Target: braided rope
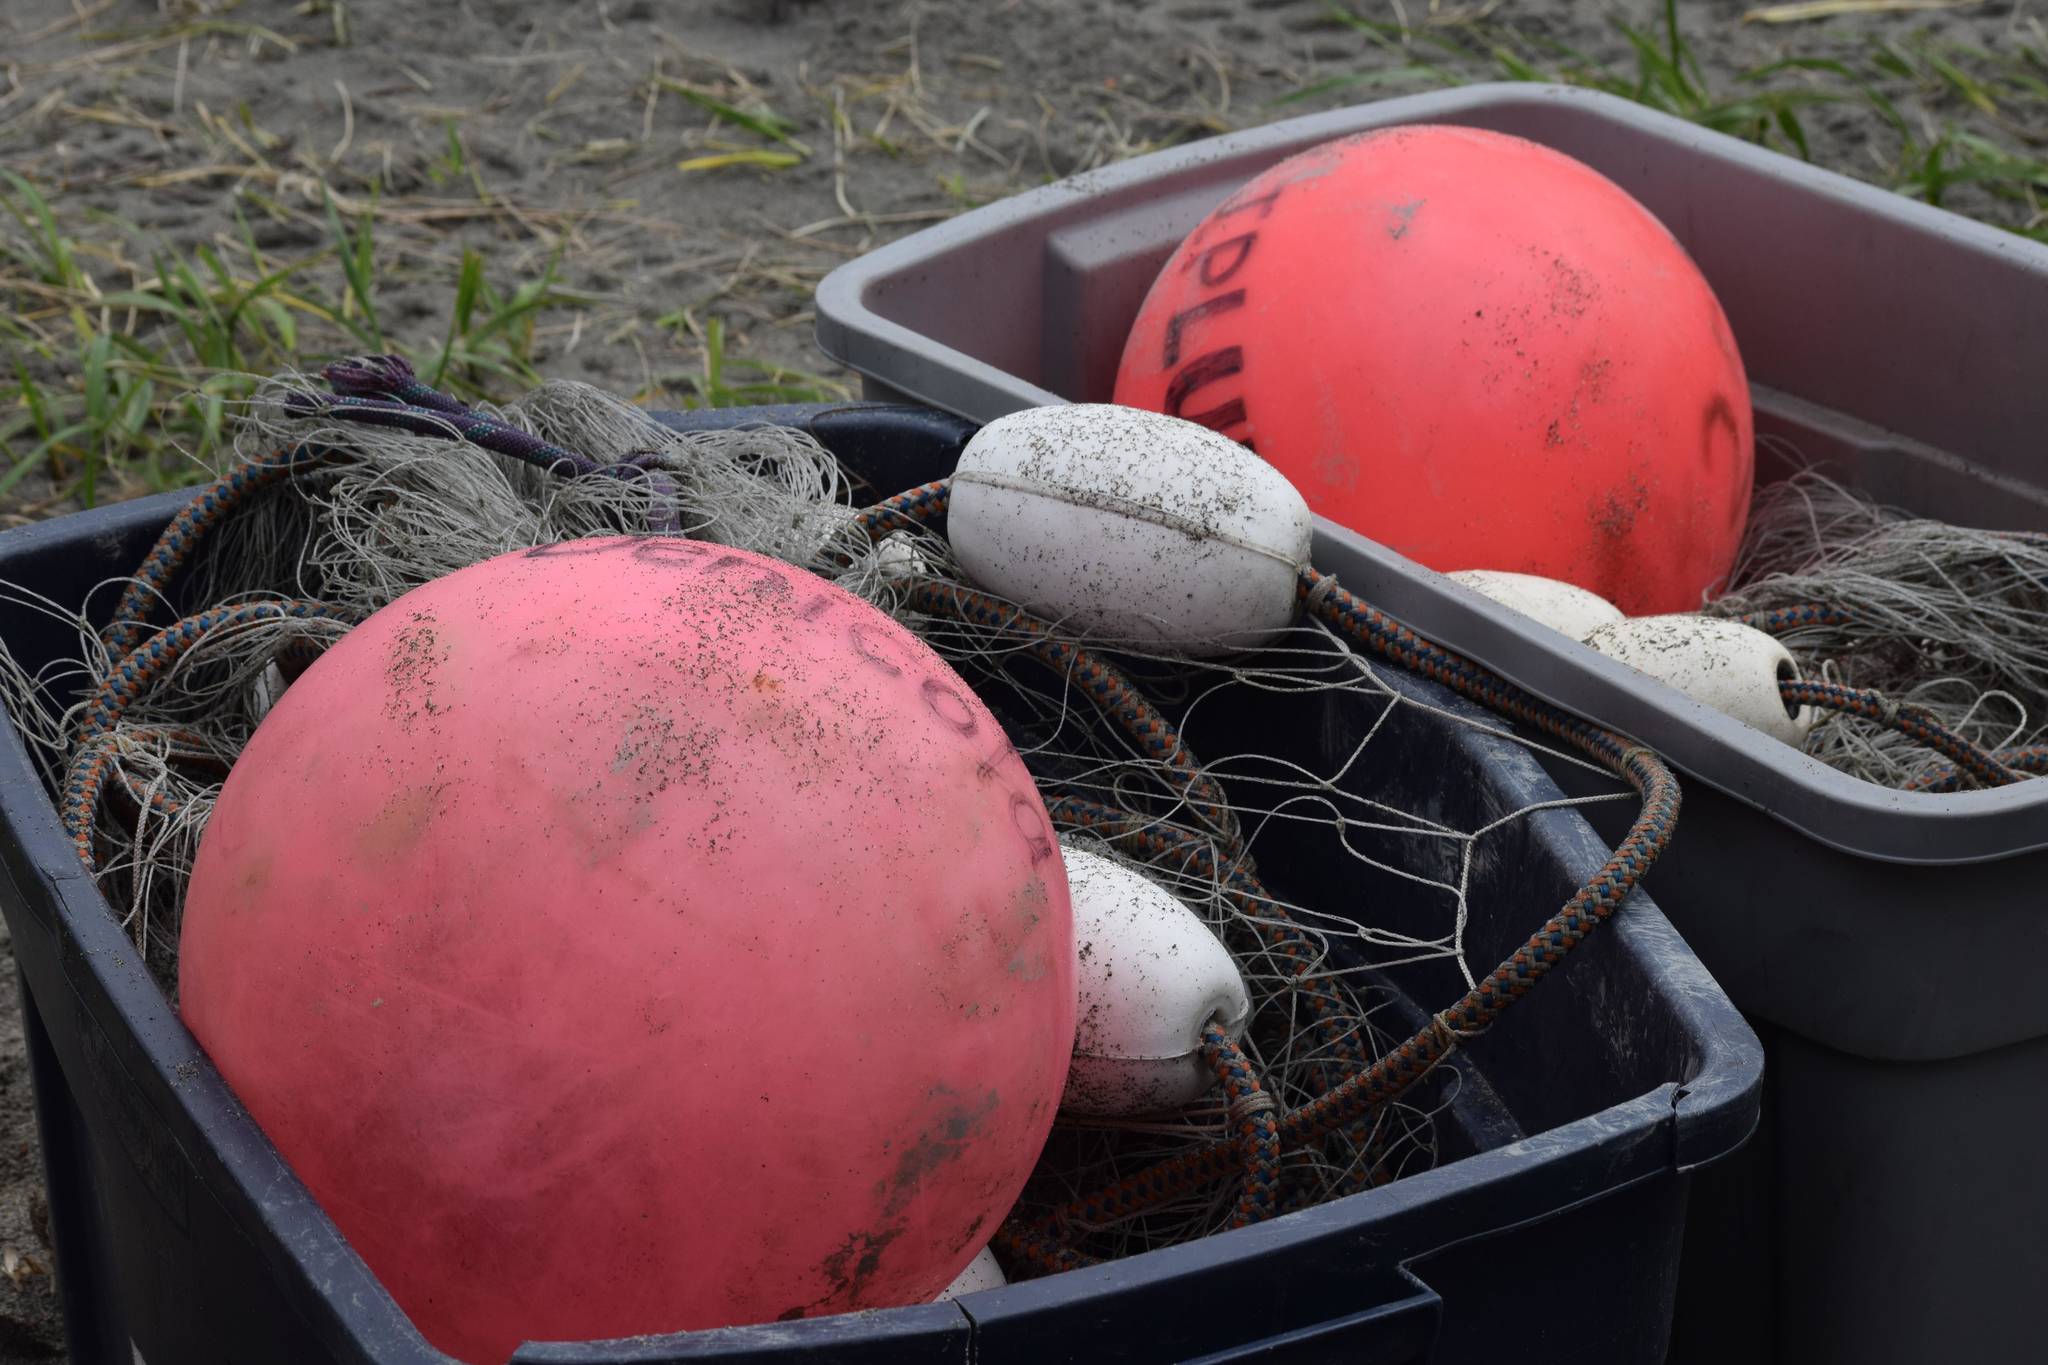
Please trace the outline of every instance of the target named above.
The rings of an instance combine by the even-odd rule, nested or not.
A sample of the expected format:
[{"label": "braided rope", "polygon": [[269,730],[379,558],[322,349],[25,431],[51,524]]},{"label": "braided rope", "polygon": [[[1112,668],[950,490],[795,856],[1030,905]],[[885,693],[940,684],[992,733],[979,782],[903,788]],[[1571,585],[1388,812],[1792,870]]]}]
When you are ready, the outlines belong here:
[{"label": "braided rope", "polygon": [[124,774],[122,778],[123,787],[133,799],[165,817],[174,817],[186,809],[189,803],[177,800],[148,787],[135,777]]},{"label": "braided rope", "polygon": [[[1283,1141],[1274,1096],[1262,1086],[1247,1055],[1213,1018],[1202,1026],[1202,1060],[1214,1073],[1224,1093],[1233,1130],[1232,1138],[1213,1146],[1219,1157],[1217,1177],[1227,1173],[1232,1156],[1242,1166],[1243,1182],[1228,1226],[1234,1229],[1265,1221],[1283,1212],[1281,1168]],[[1067,1237],[1073,1222],[1089,1219],[1087,1213],[1070,1210],[1068,1216],[1034,1225],[1010,1219],[992,1239],[1010,1260],[1047,1275],[1098,1263],[1100,1258],[1074,1248]],[[1154,1203],[1169,1196],[1160,1191]]]},{"label": "braided rope", "polygon": [[1609,730],[1589,724],[1525,692],[1468,660],[1423,639],[1311,568],[1304,568],[1297,584],[1298,596],[1324,619],[1357,643],[1496,711],[1565,741],[1627,780],[1643,803],[1636,820],[1601,870],[1525,944],[1425,1029],[1344,1085],[1289,1116],[1307,1132],[1327,1133],[1347,1116],[1380,1103],[1427,1074],[1459,1039],[1480,1032],[1619,908],[1671,840],[1681,803],[1677,776],[1654,754]]},{"label": "braided rope", "polygon": [[[1287,1114],[1280,1122],[1282,1141],[1289,1150],[1320,1141],[1407,1090],[1436,1068],[1461,1041],[1484,1031],[1512,1003],[1522,997],[1619,908],[1670,840],[1681,800],[1675,775],[1647,749],[1627,749],[1619,769],[1643,799],[1643,809],[1628,835],[1600,871],[1519,948],[1461,998],[1406,1041],[1326,1093]],[[1209,1145],[1167,1160],[1063,1207],[1039,1227],[1044,1233],[1071,1221],[1100,1224],[1125,1217],[1227,1176],[1235,1161],[1234,1143]]]},{"label": "braided rope", "polygon": [[[1603,869],[1525,944],[1422,1031],[1276,1123],[1279,1136],[1290,1147],[1320,1140],[1353,1124],[1430,1073],[1461,1040],[1481,1032],[1622,904],[1672,836],[1680,799],[1675,775],[1655,756],[1614,733],[1567,715],[1463,658],[1431,643],[1346,592],[1327,576],[1305,567],[1296,587],[1302,606],[1366,648],[1574,746],[1627,779],[1643,800],[1643,811]],[[1234,1165],[1250,1170],[1246,1144],[1235,1139],[1199,1147],[1074,1201],[1032,1226],[1005,1225],[1000,1240],[1015,1260],[1048,1272],[1070,1268],[1082,1260],[1060,1234],[1071,1223],[1097,1224],[1122,1218],[1228,1175]],[[928,583],[913,591],[913,608],[1024,633],[1039,659],[1081,679],[1084,694],[1127,729],[1149,753],[1187,758],[1177,734],[1125,679],[1084,650],[1051,636],[1048,628],[1017,608],[957,585]],[[1054,819],[1152,844],[1214,868],[1214,858],[1192,837],[1141,826],[1126,814],[1078,798],[1062,797],[1048,805]],[[948,487],[942,480],[891,499],[863,513],[857,521],[872,537],[895,518],[927,523],[947,510]],[[1188,761],[1175,769],[1194,806],[1213,827],[1230,812]],[[1232,895],[1261,894],[1249,872],[1226,877]],[[1279,1190],[1261,1183],[1254,1198],[1263,1213],[1277,1207]]]},{"label": "braided rope", "polygon": [[207,534],[254,495],[332,457],[334,452],[301,446],[282,450],[248,461],[206,487],[180,509],[160,535],[122,595],[101,638],[116,657],[131,651],[141,639],[152,603],[164,597],[170,582]]},{"label": "braided rope", "polygon": [[[1235,856],[1224,875],[1227,892],[1247,908],[1271,945],[1293,967],[1294,989],[1312,1005],[1313,1023],[1331,1057],[1310,1072],[1317,1089],[1330,1090],[1344,1073],[1371,1061],[1356,1023],[1347,1019],[1344,999],[1333,989],[1307,979],[1319,960],[1315,945],[1286,915],[1251,872],[1233,812],[1210,780],[1203,776],[1177,732],[1120,672],[1089,651],[1059,639],[1028,613],[962,586],[929,584],[912,593],[912,607],[929,612],[939,609],[979,625],[994,624],[1032,636],[1031,650],[1042,662],[1074,680],[1099,709],[1126,729],[1147,753],[1174,763],[1184,791],[1209,803],[1204,822],[1227,839]],[[1176,854],[1207,879],[1216,880],[1220,869],[1212,844],[1191,834],[1138,821],[1112,807],[1070,796],[1053,801],[1048,812],[1056,822],[1144,845],[1152,855]],[[861,512],[854,524],[876,541],[902,523],[930,526],[945,516],[950,504],[950,480],[938,480],[907,491]],[[1277,1145],[1266,1169],[1263,1147],[1248,1138],[1240,1143],[1245,1172],[1237,1217],[1254,1222],[1279,1211],[1280,1191]],[[1036,1230],[1017,1228],[1007,1248],[1013,1257],[1049,1273],[1076,1264],[1078,1254]],[[1248,1081],[1255,1093],[1264,1094],[1242,1053],[1232,1046],[1234,1084]],[[1259,1131],[1272,1126],[1271,1140],[1277,1144],[1277,1130],[1268,1112]]]},{"label": "braided rope", "polygon": [[930,525],[946,515],[950,502],[950,480],[942,479],[912,489],[867,508],[856,516],[854,525],[875,541],[897,527],[895,523]]},{"label": "braided rope", "polygon": [[[1626,778],[1644,803],[1632,828],[1601,870],[1514,953],[1422,1030],[1328,1092],[1288,1114],[1281,1122],[1282,1141],[1291,1148],[1318,1141],[1406,1090],[1432,1071],[1461,1040],[1482,1031],[1618,909],[1671,839],[1680,804],[1679,786],[1671,770],[1649,751],[1551,707],[1465,659],[1428,642],[1336,585],[1330,577],[1304,568],[1297,593],[1321,617],[1366,648],[1573,745]],[[1162,1162],[1060,1209],[1038,1229],[1047,1235],[1067,1221],[1105,1222],[1124,1217],[1223,1177],[1231,1168],[1232,1144],[1209,1145]]]},{"label": "braided rope", "polygon": [[1058,675],[1066,677],[1097,710],[1125,730],[1143,753],[1159,763],[1168,781],[1179,790],[1197,816],[1242,858],[1242,836],[1235,816],[1214,779],[1203,772],[1177,730],[1121,672],[1090,651],[1054,635],[1050,627],[1016,606],[965,586],[927,580],[913,588],[908,600],[912,609],[932,615],[950,615],[979,626],[1008,632],[1024,639],[1029,653]]},{"label": "braided rope", "polygon": [[1777,636],[1807,626],[1834,626],[1852,624],[1854,618],[1847,612],[1822,604],[1801,604],[1782,608],[1745,613],[1722,618]]},{"label": "braided rope", "polygon": [[347,397],[395,399],[413,407],[434,409],[455,417],[475,416],[475,409],[421,381],[408,361],[396,354],[355,356],[330,364],[322,372],[335,394]]},{"label": "braided rope", "polygon": [[1344,590],[1332,577],[1305,566],[1297,580],[1297,598],[1306,609],[1370,651],[1500,713],[1568,743],[1620,775],[1623,761],[1635,746],[1620,735],[1572,716],[1528,693],[1471,660],[1438,646]]},{"label": "braided rope", "polygon": [[1203,1026],[1203,1060],[1215,1074],[1227,1098],[1243,1173],[1239,1198],[1231,1220],[1232,1229],[1268,1220],[1279,1211],[1281,1142],[1275,1099],[1261,1084],[1244,1052],[1221,1025],[1212,1019]]},{"label": "braided rope", "polygon": [[[2013,746],[1988,752],[1992,760],[2015,774],[2048,775],[2048,745]],[[1908,781],[1900,789],[1905,791],[1928,793],[1949,793],[1960,789],[1965,771],[1960,764],[1951,764]]]},{"label": "braided rope", "polygon": [[1965,774],[1986,787],[2004,786],[2023,779],[2023,775],[2007,766],[2000,758],[1952,730],[1923,707],[1894,701],[1877,691],[1812,680],[1788,679],[1780,681],[1780,693],[1788,703],[1807,703],[1853,714],[1889,727],[1948,758],[1954,766],[1952,774]]},{"label": "braided rope", "polygon": [[1371,1059],[1343,998],[1332,986],[1310,979],[1319,963],[1318,947],[1268,892],[1255,873],[1239,865],[1221,866],[1211,842],[1175,828],[1147,821],[1118,808],[1083,797],[1061,794],[1047,803],[1048,814],[1057,826],[1079,829],[1117,843],[1132,845],[1151,859],[1172,856],[1197,877],[1217,884],[1265,938],[1268,949],[1284,960],[1292,975],[1292,989],[1308,1001],[1315,1013],[1314,1024],[1332,1058],[1312,1072],[1320,1089],[1334,1088],[1344,1071],[1370,1064]]},{"label": "braided rope", "polygon": [[[1570,716],[1463,658],[1431,643],[1348,593],[1328,576],[1304,567],[1296,588],[1305,608],[1366,649],[1572,745],[1626,779],[1643,801],[1637,820],[1602,869],[1516,951],[1421,1031],[1275,1123],[1280,1140],[1287,1149],[1318,1142],[1354,1124],[1431,1073],[1460,1042],[1482,1032],[1620,908],[1671,839],[1681,802],[1677,778],[1657,756],[1612,732]],[[1094,1193],[1077,1198],[1030,1226],[1005,1226],[1002,1243],[1020,1263],[1051,1272],[1080,1262],[1062,1235],[1071,1224],[1103,1226],[1222,1179],[1248,1162],[1241,1136],[1166,1159]],[[1130,822],[1130,817],[1075,798],[1058,798],[1049,807],[1057,817],[1090,828]],[[1125,830],[1125,838],[1148,834],[1162,842],[1175,842],[1158,830]],[[1279,1193],[1261,1189],[1261,1200]]]},{"label": "braided rope", "polygon": [[1020,1267],[1040,1275],[1054,1275],[1095,1263],[1098,1259],[1083,1254],[1068,1244],[1063,1235],[1046,1228],[1011,1219],[1001,1226],[991,1240],[991,1244],[1002,1253],[1004,1261],[1015,1270]]},{"label": "braided rope", "polygon": [[[1284,906],[1269,893],[1255,872],[1237,863],[1221,865],[1212,842],[1168,825],[1157,824],[1110,805],[1079,796],[1060,795],[1048,802],[1048,814],[1057,826],[1082,830],[1115,843],[1131,846],[1150,862],[1165,857],[1178,857],[1182,870],[1218,887],[1263,937],[1266,947],[1289,972],[1288,988],[1310,1006],[1309,1024],[1326,1056],[1308,1068],[1307,1078],[1316,1094],[1327,1093],[1348,1075],[1373,1064],[1367,1038],[1349,1002],[1333,985],[1313,978],[1321,962],[1319,945],[1289,916]],[[1350,1137],[1363,1150],[1370,1138],[1370,1124],[1362,1119]]]},{"label": "braided rope", "polygon": [[82,711],[77,753],[67,777],[59,813],[82,864],[89,873],[97,869],[92,842],[93,819],[119,742],[116,728],[125,712],[184,655],[215,631],[276,619],[331,619],[344,615],[336,609],[317,602],[274,599],[213,608],[176,622],[120,659]]},{"label": "braided rope", "polygon": [[[120,747],[134,747],[151,738],[164,743],[163,757],[168,762],[181,762],[214,767],[224,773],[227,766],[196,732],[177,726],[135,727],[121,734]],[[167,817],[177,816],[189,805],[147,785],[139,778],[124,772],[121,776],[122,784],[133,800]]]},{"label": "braided rope", "polygon": [[[1789,705],[1806,704],[1844,711],[1887,726],[1951,759],[1949,766],[1907,781],[1899,790],[1914,792],[1944,792],[1957,790],[1966,776],[1985,786],[2007,785],[2025,774],[2044,772],[2028,748],[1993,753],[1942,724],[1932,713],[1911,704],[1893,702],[1875,690],[1807,680],[1783,680],[1779,693]],[[1826,604],[1806,603],[1725,618],[1775,636],[1810,626],[1842,626],[1856,623],[1853,614]]]}]

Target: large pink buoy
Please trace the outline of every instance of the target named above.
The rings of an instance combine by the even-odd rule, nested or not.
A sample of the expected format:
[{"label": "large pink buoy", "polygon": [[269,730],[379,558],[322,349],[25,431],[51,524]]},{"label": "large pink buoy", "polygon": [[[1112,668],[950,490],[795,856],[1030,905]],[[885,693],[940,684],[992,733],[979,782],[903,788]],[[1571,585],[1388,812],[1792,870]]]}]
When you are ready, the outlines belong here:
[{"label": "large pink buoy", "polygon": [[1555,578],[1595,592],[1631,614],[1692,611],[1724,582],[1744,533],[1754,473],[1754,421],[1742,359],[1715,293],[1672,234],[1632,196],[1584,163],[1522,138],[1466,127],[1410,126],[1358,134],[1306,150],[1268,169],[1214,209],[1175,250],[1153,283],[1126,341],[1113,394],[1117,402],[1188,418],[1251,445],[1298,487],[1313,510],[1440,571],[1493,570]]},{"label": "large pink buoy", "polygon": [[501,1362],[522,1340],[613,1338],[930,1301],[971,1261],[1013,1202],[1039,1153],[1063,1088],[1076,1025],[1069,890],[1044,807],[998,724],[945,662],[876,609],[811,576],[764,557],[671,537],[570,542],[496,558],[412,591],[353,631],[290,688],[247,746],[206,829],[185,908],[180,976],[182,1014],[249,1111],[432,1345],[468,1362]]}]

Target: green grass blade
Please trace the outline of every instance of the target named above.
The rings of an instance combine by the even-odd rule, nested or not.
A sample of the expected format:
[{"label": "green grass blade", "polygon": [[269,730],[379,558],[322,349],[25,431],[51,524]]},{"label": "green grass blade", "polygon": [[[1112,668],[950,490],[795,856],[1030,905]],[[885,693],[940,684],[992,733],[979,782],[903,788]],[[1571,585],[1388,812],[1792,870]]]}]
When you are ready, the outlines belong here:
[{"label": "green grass blade", "polygon": [[724,330],[722,320],[716,317],[707,318],[705,332],[705,392],[711,406],[726,406],[723,400]]},{"label": "green grass blade", "polygon": [[469,332],[477,298],[483,286],[482,257],[473,248],[465,247],[462,255],[455,298],[448,328],[441,351],[425,382],[436,387],[441,384],[454,354],[458,340]]},{"label": "green grass blade", "polygon": [[743,110],[687,83],[667,77],[656,77],[658,84],[710,113],[719,120],[748,130],[807,155],[810,149],[793,136],[800,126],[796,122],[765,108],[754,111]]},{"label": "green grass blade", "polygon": [[330,191],[323,184],[322,197],[330,232],[333,236],[350,298],[362,316],[362,324],[355,324],[345,309],[337,310],[337,316],[358,338],[374,350],[381,352],[388,349],[375,309],[375,290],[372,255],[374,247],[372,222],[366,219],[359,234],[352,233],[341,218]]},{"label": "green grass blade", "polygon": [[40,436],[47,440],[52,430],[49,406],[40,387],[28,372],[24,363],[17,357],[14,365],[17,381],[17,394],[32,420]]},{"label": "green grass blade", "polygon": [[1336,90],[1363,87],[1373,87],[1415,80],[1425,80],[1448,84],[1454,83],[1446,72],[1427,64],[1410,64],[1393,68],[1384,68],[1347,73],[1317,81],[1268,102],[1268,107],[1276,107],[1304,101]]},{"label": "green grass blade", "polygon": [[23,478],[50,460],[58,446],[84,433],[86,428],[82,422],[65,428],[46,437],[40,444],[19,458],[4,474],[0,474],[0,494],[4,494],[16,486]]},{"label": "green grass blade", "polygon": [[1775,119],[1777,125],[1796,149],[1802,160],[1811,161],[1811,152],[1802,126],[1790,105],[1781,104],[1776,108]]},{"label": "green grass blade", "polygon": [[1551,78],[1503,45],[1492,48],[1492,55],[1499,66],[1513,81],[1544,82]]},{"label": "green grass blade", "polygon": [[0,175],[27,207],[18,209],[11,199],[3,200],[10,212],[34,240],[41,257],[31,261],[42,283],[61,288],[79,288],[82,284],[82,276],[76,265],[70,242],[60,230],[48,202],[30,182],[12,170],[0,166]]}]

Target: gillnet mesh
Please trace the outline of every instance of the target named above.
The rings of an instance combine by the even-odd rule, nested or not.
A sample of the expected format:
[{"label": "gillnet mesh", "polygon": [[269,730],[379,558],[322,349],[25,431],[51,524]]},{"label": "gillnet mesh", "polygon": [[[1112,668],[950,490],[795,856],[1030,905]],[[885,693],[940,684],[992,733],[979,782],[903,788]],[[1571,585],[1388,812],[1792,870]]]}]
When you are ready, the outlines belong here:
[{"label": "gillnet mesh", "polygon": [[[911,515],[856,512],[872,495],[804,432],[772,427],[680,435],[620,399],[580,385],[553,383],[506,408],[437,409],[387,374],[387,398],[337,398],[302,378],[273,382],[238,420],[239,470],[203,497],[138,576],[101,587],[125,599],[114,626],[95,632],[73,607],[37,604],[79,632],[74,662],[34,677],[0,660],[10,707],[76,827],[80,853],[167,993],[175,991],[179,908],[200,835],[225,777],[271,701],[352,624],[415,586],[508,550],[596,534],[688,535],[773,555],[832,578],[916,631],[956,667],[1003,721],[1066,839],[1141,866],[1218,932],[1247,980],[1254,1009],[1241,1044],[1217,1039],[1212,1059],[1225,1083],[1182,1111],[1133,1119],[1062,1119],[1010,1226],[1027,1230],[1007,1245],[1013,1273],[1138,1252],[1400,1178],[1436,1162],[1462,1077],[1449,1055],[1618,906],[1663,841],[1677,801],[1647,753],[1575,721],[1549,720],[1559,759],[1626,774],[1649,804],[1648,828],[1511,963],[1471,963],[1465,950],[1476,859],[1488,840],[1543,808],[1434,801],[1392,738],[1428,710],[1434,723],[1514,736],[1512,727],[1401,684],[1355,644],[1379,631],[1383,653],[1459,686],[1462,666],[1357,605],[1315,613],[1258,655],[1205,663],[1129,647],[1114,654],[975,591],[942,538]],[[1341,743],[1275,747],[1254,720],[1262,708],[1307,697],[1351,708]],[[1373,896],[1325,875],[1315,896],[1292,900],[1286,856],[1260,867],[1267,850],[1298,850],[1309,834]],[[1386,973],[1434,960],[1467,989],[1456,1005],[1407,999]],[[1465,679],[1518,714],[1539,715],[1511,689]],[[1145,1197],[1090,1198],[1164,1169]],[[1265,1172],[1240,1182],[1213,1180],[1220,1163]],[[1304,583],[1310,601],[1339,604],[1341,592]],[[1630,798],[1613,780],[1584,801]]]},{"label": "gillnet mesh", "polygon": [[[1705,609],[1712,615],[1760,619],[1779,612],[1797,623],[1776,632],[1809,677],[1877,693],[1892,702],[1919,708],[1949,730],[2025,773],[2048,738],[2048,534],[1973,530],[1891,509],[1813,469],[1759,489],[1730,590]],[[1807,739],[1806,752],[1845,772],[1885,786],[1940,790],[1957,785],[1954,761],[1911,735],[1846,712],[1825,712]]]}]

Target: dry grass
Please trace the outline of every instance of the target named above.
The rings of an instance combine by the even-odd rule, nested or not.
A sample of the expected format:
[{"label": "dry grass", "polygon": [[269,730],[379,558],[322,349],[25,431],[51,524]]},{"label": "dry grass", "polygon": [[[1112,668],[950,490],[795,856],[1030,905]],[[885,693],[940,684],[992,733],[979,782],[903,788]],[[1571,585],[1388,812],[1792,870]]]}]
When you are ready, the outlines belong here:
[{"label": "dry grass", "polygon": [[[1842,50],[1816,40],[1813,54],[1710,82],[1672,7],[1662,29],[1618,26],[1624,59],[1600,61],[1505,25],[1494,3],[1392,3],[1368,18],[1338,8],[1294,22],[1318,44],[1351,43],[1350,70],[1249,68],[1218,43],[1191,37],[1152,81],[1115,79],[1025,92],[1002,56],[970,50],[929,51],[917,11],[849,70],[785,73],[773,82],[665,36],[648,51],[605,44],[606,10],[587,44],[475,55],[495,83],[480,102],[401,61],[337,68],[327,127],[267,127],[272,102],[210,102],[198,91],[208,71],[256,74],[356,40],[359,17],[344,0],[303,0],[291,31],[248,20],[234,0],[162,0],[153,23],[110,28],[111,0],[75,0],[72,10],[0,45],[0,144],[18,148],[0,185],[0,516],[10,520],[193,479],[217,456],[229,411],[259,373],[310,368],[344,351],[394,348],[465,397],[505,397],[552,368],[604,361],[598,376],[653,404],[712,404],[845,398],[850,382],[803,368],[810,291],[831,267],[896,234],[1027,187],[1288,112],[1284,102],[1350,100],[1474,78],[1560,79],[1603,89],[1805,156],[1809,120],[1854,114],[1874,122],[1869,164],[1841,167],[2047,239],[2048,38],[2023,32],[1994,52],[1902,36]],[[233,223],[198,241],[159,231],[93,205],[228,202]],[[1924,6],[1923,0],[1834,0],[1751,10],[1749,22],[1826,35],[1823,12]],[[134,152],[53,174],[40,151],[93,132],[133,139]],[[723,233],[689,232],[670,210],[682,192],[722,207]],[[474,151],[505,126],[534,178]],[[556,177],[577,178],[578,194],[546,192]]]}]

